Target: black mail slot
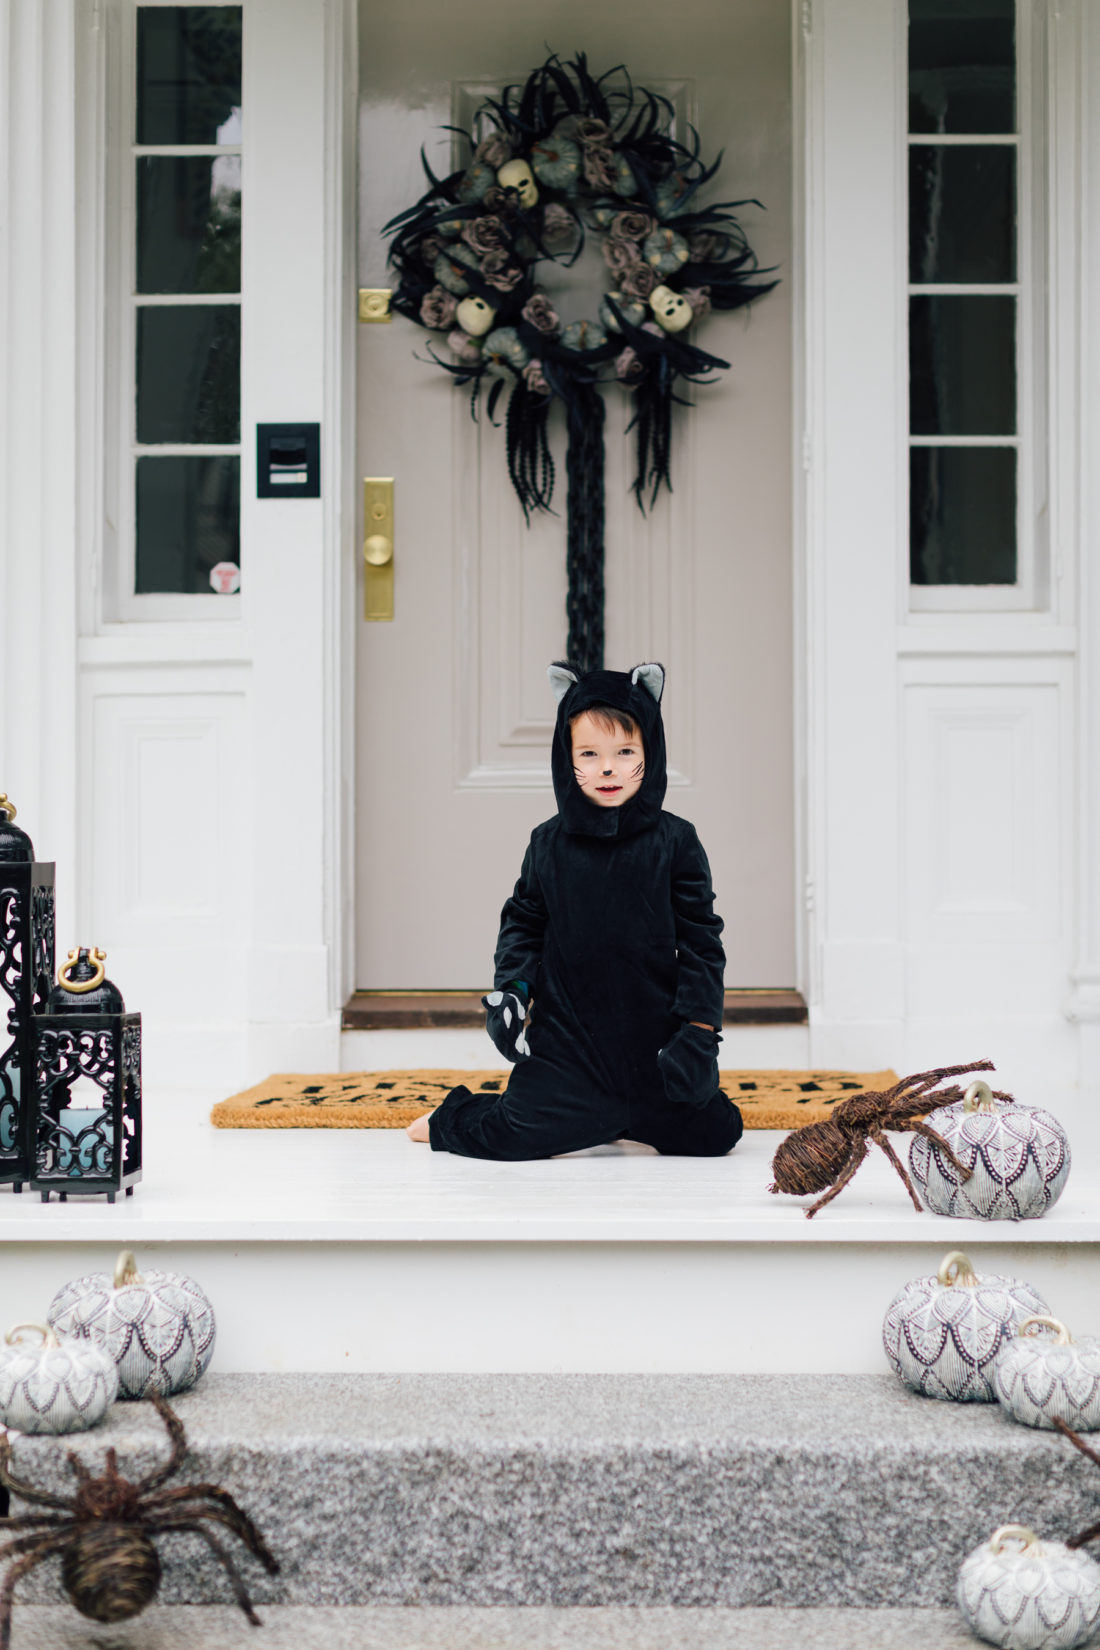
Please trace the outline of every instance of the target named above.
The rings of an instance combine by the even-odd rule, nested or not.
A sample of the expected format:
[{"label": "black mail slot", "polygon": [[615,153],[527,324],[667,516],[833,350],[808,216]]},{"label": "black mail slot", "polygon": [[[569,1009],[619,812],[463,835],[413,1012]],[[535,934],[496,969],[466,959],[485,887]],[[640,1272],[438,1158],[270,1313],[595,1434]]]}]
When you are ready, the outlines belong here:
[{"label": "black mail slot", "polygon": [[316,423],[304,424],[257,424],[257,497],[262,498],[320,498],[320,425]]}]

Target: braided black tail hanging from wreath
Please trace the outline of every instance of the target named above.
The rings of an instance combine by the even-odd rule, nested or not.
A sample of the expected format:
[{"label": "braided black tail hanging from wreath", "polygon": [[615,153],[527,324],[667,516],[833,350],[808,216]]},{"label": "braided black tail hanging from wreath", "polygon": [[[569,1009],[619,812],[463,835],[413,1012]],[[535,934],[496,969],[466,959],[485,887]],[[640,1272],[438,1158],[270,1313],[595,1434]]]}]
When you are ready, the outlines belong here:
[{"label": "braided black tail hanging from wreath", "polygon": [[[432,356],[469,394],[475,418],[485,380],[490,420],[508,390],[505,435],[508,475],[526,516],[551,508],[555,477],[546,424],[554,400],[564,403],[568,435],[567,478],[568,657],[587,670],[602,667],[604,640],[604,382],[618,380],[634,399],[635,497],[643,511],[670,482],[672,407],[691,404],[678,386],[709,382],[730,364],[688,342],[687,330],[714,309],[732,310],[771,290],[732,210],[751,201],[699,205],[696,197],[721,164],[703,165],[698,134],[689,127],[686,144],[671,137],[674,109],[668,98],[634,85],[621,65],[595,78],[579,53],[571,62],[552,56],[524,81],[483,102],[475,116],[468,165],[440,179],[421,156],[430,187],[423,197],[386,226],[397,276],[393,309],[444,337],[453,360]],[[593,232],[600,233],[610,284],[595,319],[563,324],[535,277],[540,261],[569,267]]]}]

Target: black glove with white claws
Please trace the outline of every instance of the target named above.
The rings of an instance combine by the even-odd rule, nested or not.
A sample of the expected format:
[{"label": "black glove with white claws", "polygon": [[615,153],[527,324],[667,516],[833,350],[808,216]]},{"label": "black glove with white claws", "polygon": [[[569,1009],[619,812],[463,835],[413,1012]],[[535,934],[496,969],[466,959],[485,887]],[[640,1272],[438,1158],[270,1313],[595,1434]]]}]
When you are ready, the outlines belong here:
[{"label": "black glove with white claws", "polygon": [[498,1051],[508,1060],[513,1063],[531,1056],[525,1033],[527,1005],[523,998],[515,992],[495,990],[480,1000],[487,1013],[486,1029]]},{"label": "black glove with white claws", "polygon": [[721,1040],[720,1035],[711,1029],[685,1022],[658,1054],[658,1063],[669,1102],[700,1106],[707,1105],[719,1088],[718,1048]]}]

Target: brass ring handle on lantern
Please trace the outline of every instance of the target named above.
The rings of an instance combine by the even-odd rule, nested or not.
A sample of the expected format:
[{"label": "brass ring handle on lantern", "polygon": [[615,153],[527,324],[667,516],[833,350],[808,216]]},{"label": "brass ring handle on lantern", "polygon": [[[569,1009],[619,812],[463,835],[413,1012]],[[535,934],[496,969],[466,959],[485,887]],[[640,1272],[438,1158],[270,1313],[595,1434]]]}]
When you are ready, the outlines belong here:
[{"label": "brass ring handle on lantern", "polygon": [[968,1255],[961,1251],[952,1251],[945,1257],[937,1272],[937,1280],[942,1287],[976,1287],[978,1279]]},{"label": "brass ring handle on lantern", "polygon": [[1034,1331],[1039,1328],[1048,1328],[1055,1331],[1055,1339],[1052,1344],[1061,1346],[1073,1344],[1073,1339],[1065,1325],[1052,1316],[1036,1314],[1021,1321],[1017,1326],[1016,1335],[1020,1337],[1032,1337]]},{"label": "brass ring handle on lantern", "polygon": [[0,793],[0,811],[8,823],[14,821],[17,816],[17,810],[14,804],[10,802],[6,793]]},{"label": "brass ring handle on lantern", "polygon": [[86,981],[72,981],[67,975],[76,964],[79,956],[79,948],[70,949],[67,955],[67,961],[58,968],[58,984],[69,993],[78,994],[87,993],[99,986],[105,978],[105,968],[106,952],[99,948],[88,948],[88,956],[94,967],[93,977]]},{"label": "brass ring handle on lantern", "polygon": [[967,1089],[963,1101],[963,1107],[965,1114],[979,1111],[988,1113],[996,1110],[995,1099],[993,1092],[989,1084],[979,1079],[971,1083]]},{"label": "brass ring handle on lantern", "polygon": [[44,1348],[52,1350],[60,1347],[60,1342],[54,1330],[49,1325],[33,1322],[18,1323],[8,1330],[5,1336],[5,1344],[14,1345],[18,1336],[24,1331],[32,1331],[42,1336]]},{"label": "brass ring handle on lantern", "polygon": [[1017,1540],[1021,1542],[1023,1550],[1040,1545],[1038,1536],[1028,1527],[1016,1524],[1009,1524],[998,1528],[989,1539],[989,1549],[995,1553],[1001,1553],[1007,1540]]}]

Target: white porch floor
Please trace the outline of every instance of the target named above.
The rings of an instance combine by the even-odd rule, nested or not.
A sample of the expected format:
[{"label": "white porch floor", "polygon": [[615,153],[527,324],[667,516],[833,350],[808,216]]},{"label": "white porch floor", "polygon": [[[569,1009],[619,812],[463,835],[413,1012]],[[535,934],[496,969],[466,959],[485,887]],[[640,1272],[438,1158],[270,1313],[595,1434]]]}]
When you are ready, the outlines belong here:
[{"label": "white porch floor", "polygon": [[[728,1159],[667,1159],[629,1142],[539,1163],[497,1164],[452,1157],[409,1142],[403,1131],[214,1130],[208,1108],[225,1090],[204,1091],[152,1091],[146,1096],[146,1178],[129,1200],[50,1202],[0,1189],[0,1326],[42,1316],[55,1288],[82,1270],[104,1268],[120,1246],[200,1279],[220,1314],[217,1367],[228,1370],[771,1371],[858,1372],[882,1369],[879,1329],[887,1302],[905,1279],[934,1269],[948,1249],[967,1248],[979,1269],[1027,1276],[1072,1328],[1100,1333],[1100,1156],[1092,1114],[1081,1096],[1043,1099],[1067,1121],[1076,1150],[1069,1186],[1043,1221],[980,1223],[916,1214],[891,1166],[877,1153],[835,1203],[807,1222],[798,1201],[766,1192],[778,1133],[749,1131]],[[490,1065],[480,1033],[380,1033],[379,1039],[416,1038],[416,1049],[377,1045],[373,1065]]]}]

